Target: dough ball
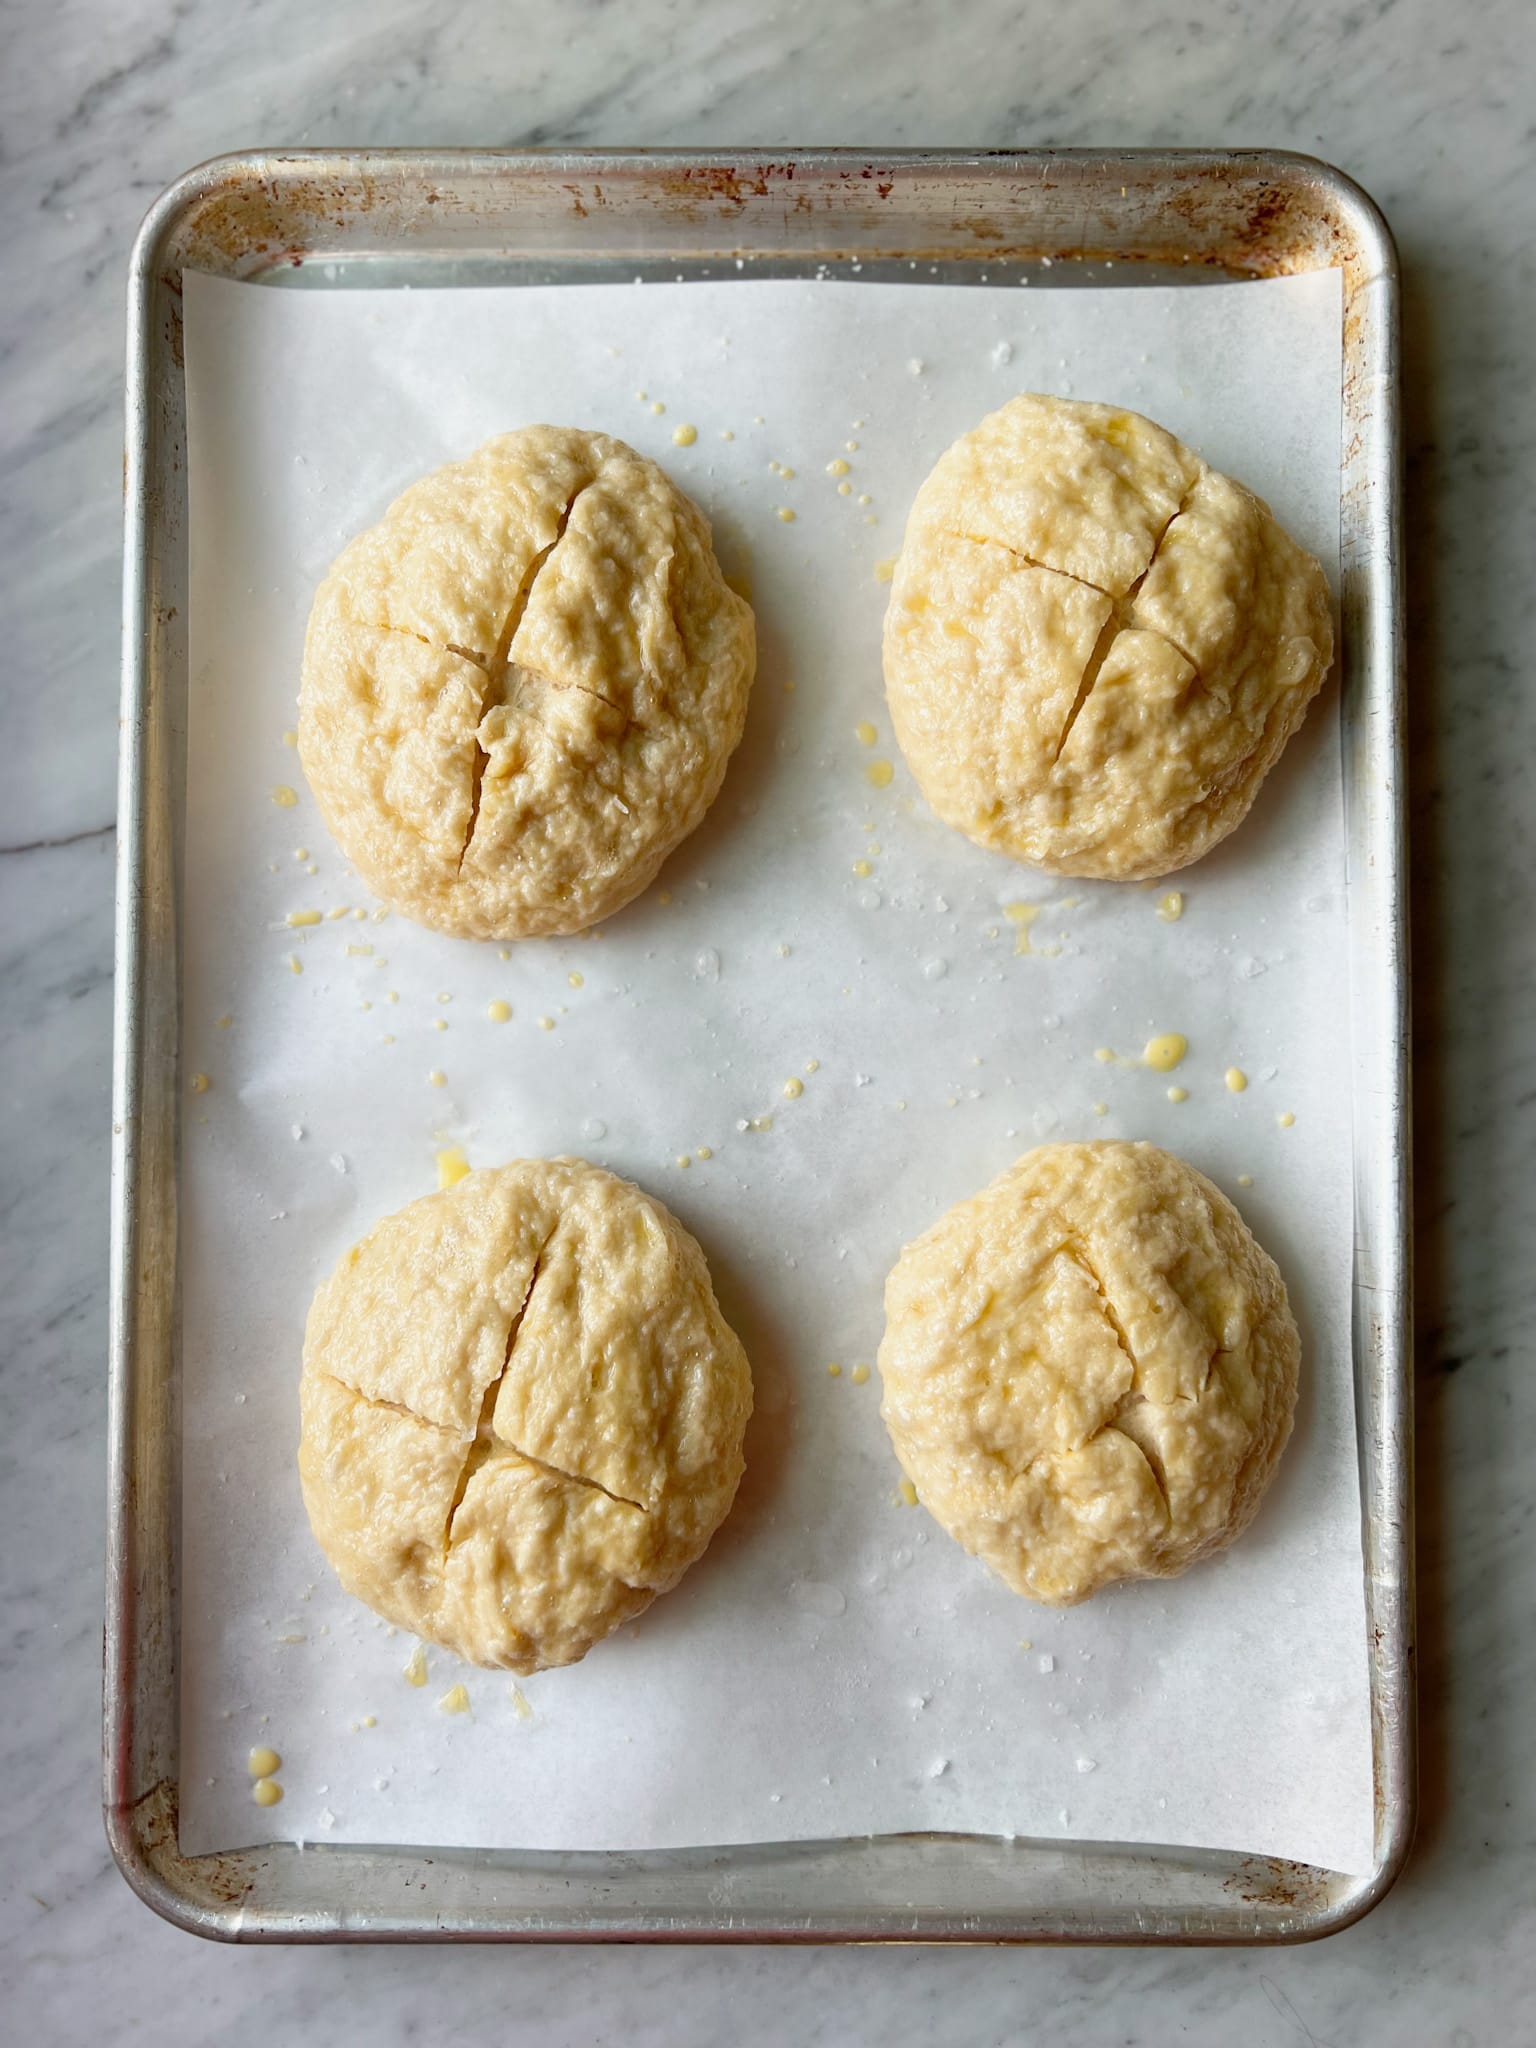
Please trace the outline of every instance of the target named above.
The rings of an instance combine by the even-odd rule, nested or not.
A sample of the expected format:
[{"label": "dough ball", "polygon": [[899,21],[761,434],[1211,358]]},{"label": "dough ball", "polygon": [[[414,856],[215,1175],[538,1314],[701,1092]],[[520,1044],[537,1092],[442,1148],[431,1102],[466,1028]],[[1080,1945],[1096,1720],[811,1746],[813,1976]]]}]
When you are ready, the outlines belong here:
[{"label": "dough ball", "polygon": [[908,763],[937,815],[980,844],[1058,874],[1116,879],[1159,877],[1199,859],[1239,824],[1328,672],[1333,644],[1329,594],[1320,565],[1287,536],[1264,503],[1145,418],[1102,405],[1024,394],[984,420],[942,456],[916,495],[895,572],[884,632],[884,670],[894,729]]},{"label": "dough ball", "polygon": [[1041,1146],[903,1250],[886,1283],[882,1413],[902,1467],[941,1526],[1018,1592],[1049,1605],[1073,1605],[1114,1580],[1173,1576],[1232,1541],[1252,1519],[1292,1429],[1300,1346],[1281,1276],[1228,1200],[1188,1164],[1146,1143],[1084,1143]]},{"label": "dough ball", "polygon": [[541,426],[503,435],[412,485],[336,562],[315,598],[306,640],[298,726],[300,758],[328,828],[370,888],[405,915],[450,934],[497,940],[578,931],[622,907],[649,884],[667,855],[703,819],[742,732],[755,659],[752,611],[722,580],[705,518],[654,463],[603,434]]},{"label": "dough ball", "polygon": [[573,1662],[678,1581],[728,1513],[743,1469],[742,1438],[752,1404],[751,1373],[741,1345],[720,1314],[700,1247],[661,1203],[604,1171],[571,1158],[485,1169],[386,1218],[347,1254],[313,1299],[305,1336],[299,1471],[312,1530],[345,1588],[385,1618],[478,1664],[525,1673]]}]

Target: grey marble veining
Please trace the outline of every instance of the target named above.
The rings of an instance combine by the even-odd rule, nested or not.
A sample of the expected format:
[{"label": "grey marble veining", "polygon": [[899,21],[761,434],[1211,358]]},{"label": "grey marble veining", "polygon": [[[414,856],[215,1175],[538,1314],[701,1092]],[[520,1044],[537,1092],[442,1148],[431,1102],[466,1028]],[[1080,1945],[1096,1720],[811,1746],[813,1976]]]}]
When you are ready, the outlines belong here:
[{"label": "grey marble veining", "polygon": [[[6,632],[0,770],[0,1207],[0,1591],[5,1613],[0,1965],[7,2020],[34,2041],[384,2041],[961,2043],[1476,2044],[1536,2039],[1536,1889],[1530,1481],[1536,1105],[1536,809],[1529,782],[1536,718],[1525,604],[1536,544],[1532,138],[1536,47],[1521,0],[1447,10],[1427,0],[1219,4],[870,4],[497,4],[262,0],[237,11],[202,0],[61,0],[50,8],[13,3],[0,18],[0,583]],[[169,178],[207,154],[256,143],[1268,143],[1331,157],[1375,193],[1400,237],[1407,280],[1421,1342],[1421,1612],[1425,1798],[1420,1848],[1400,1887],[1365,1924],[1314,1949],[1275,1953],[234,1951],[202,1946],[152,1920],[109,1866],[99,1823],[97,1744],[123,277],[136,219]]]}]

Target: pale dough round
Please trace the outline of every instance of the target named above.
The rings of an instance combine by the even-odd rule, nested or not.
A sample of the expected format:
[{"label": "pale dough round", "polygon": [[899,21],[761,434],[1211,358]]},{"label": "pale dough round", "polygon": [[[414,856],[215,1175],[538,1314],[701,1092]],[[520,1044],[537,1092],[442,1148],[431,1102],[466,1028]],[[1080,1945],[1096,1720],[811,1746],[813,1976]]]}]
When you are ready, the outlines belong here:
[{"label": "pale dough round", "polygon": [[574,1661],[682,1578],[729,1511],[743,1469],[742,1438],[753,1400],[749,1362],[718,1308],[701,1248],[662,1204],[607,1172],[572,1158],[485,1169],[388,1217],[347,1253],[312,1303],[305,1334],[299,1474],[313,1532],[345,1588],[385,1618],[478,1664],[525,1673]]},{"label": "pale dough round", "polygon": [[1087,1143],[1041,1146],[906,1247],[886,1283],[882,1412],[900,1461],[923,1503],[952,1536],[1018,1592],[1049,1605],[1072,1605],[1115,1580],[1172,1576],[1232,1541],[1252,1519],[1292,1429],[1300,1340],[1279,1273],[1230,1202],[1194,1168],[1149,1144]]},{"label": "pale dough round", "polygon": [[604,434],[541,426],[503,435],[415,483],[343,551],[317,593],[306,638],[298,727],[300,759],[329,829],[370,888],[400,912],[441,931],[488,940],[578,931],[618,909],[648,885],[667,855],[704,817],[743,729],[755,657],[753,612],[723,581],[704,516],[653,462]]},{"label": "pale dough round", "polygon": [[916,495],[896,569],[884,630],[884,670],[894,729],[909,766],[937,815],[979,843],[1058,874],[1115,879],[1158,877],[1198,859],[1239,824],[1328,672],[1334,648],[1328,590],[1321,566],[1286,534],[1264,503],[1147,419],[1102,405],[1024,394],[984,420],[942,456]]}]

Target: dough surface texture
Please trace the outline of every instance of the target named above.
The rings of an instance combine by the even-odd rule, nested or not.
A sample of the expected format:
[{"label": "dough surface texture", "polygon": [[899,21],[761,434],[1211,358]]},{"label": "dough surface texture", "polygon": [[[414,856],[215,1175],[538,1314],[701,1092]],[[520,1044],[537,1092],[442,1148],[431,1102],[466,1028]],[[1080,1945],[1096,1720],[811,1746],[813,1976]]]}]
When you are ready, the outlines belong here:
[{"label": "dough surface texture", "polygon": [[299,1471],[313,1534],[347,1590],[387,1619],[478,1664],[525,1674],[574,1661],[682,1578],[730,1509],[743,1468],[742,1437],[752,1404],[751,1373],[741,1345],[720,1314],[700,1247],[658,1200],[580,1160],[555,1158],[478,1171],[386,1218],[348,1252],[314,1297],[305,1334]]},{"label": "dough surface texture", "polygon": [[542,426],[503,435],[414,483],[337,560],[316,595],[306,638],[298,727],[301,762],[329,830],[371,889],[400,912],[443,932],[494,940],[579,931],[633,900],[709,808],[743,728],[756,655],[752,609],[724,584],[705,517],[653,462],[604,434]]},{"label": "dough surface texture", "polygon": [[1024,394],[953,443],[917,492],[897,563],[884,629],[884,673],[895,732],[909,766],[937,815],[978,843],[1057,874],[1113,879],[1154,878],[1198,860],[1240,823],[1328,672],[1334,651],[1329,594],[1321,566],[1289,537],[1263,502],[1146,418],[1104,405]]},{"label": "dough surface texture", "polygon": [[905,1248],[887,1280],[882,1413],[901,1464],[927,1508],[953,1537],[1018,1592],[1047,1605],[1072,1605],[1118,1579],[1171,1577],[1231,1542],[1252,1520],[1292,1429],[1300,1346],[1281,1276],[1228,1200],[1188,1164],[1146,1143],[1083,1143],[1039,1147]]}]

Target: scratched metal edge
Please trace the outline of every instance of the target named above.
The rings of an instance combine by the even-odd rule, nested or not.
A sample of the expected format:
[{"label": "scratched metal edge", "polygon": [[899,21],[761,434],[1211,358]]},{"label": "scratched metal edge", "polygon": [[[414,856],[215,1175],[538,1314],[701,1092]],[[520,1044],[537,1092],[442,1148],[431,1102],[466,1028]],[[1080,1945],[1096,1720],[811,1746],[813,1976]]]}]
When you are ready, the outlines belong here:
[{"label": "scratched metal edge", "polygon": [[[208,1937],[244,1940],[1270,1943],[1311,1940],[1356,1921],[1385,1895],[1407,1859],[1416,1815],[1413,1675],[1407,980],[1398,284],[1392,237],[1374,203],[1345,175],[1309,156],[1267,151],[844,151],[294,151],[222,156],[189,172],[155,202],[137,240],[130,270],[109,1335],[110,1496],[104,1673],[104,1810],[111,1851],[135,1892],[172,1923]],[[1356,1362],[1377,1824],[1375,1869],[1362,1879],[1265,1858],[1131,1846],[912,1835],[636,1856],[275,1845],[218,1857],[182,1858],[177,1845],[174,1561],[178,1546],[174,1293],[177,1028],[174,845],[167,814],[177,777],[170,669],[186,626],[158,594],[185,517],[179,314],[181,265],[248,277],[392,238],[402,191],[470,188],[493,225],[498,188],[514,176],[588,220],[579,181],[690,196],[702,225],[745,226],[776,178],[830,204],[888,176],[908,197],[961,180],[1059,180],[1112,214],[1116,192],[1157,182],[1185,204],[1145,246],[1058,236],[965,248],[974,259],[1177,263],[1254,276],[1335,264],[1345,272],[1345,460],[1341,497],[1345,774],[1352,933],[1358,906],[1371,920],[1371,957],[1351,951],[1357,1087],[1364,1052],[1369,1098],[1356,1104],[1357,1154],[1381,1146],[1381,1185],[1357,1186]],[[1056,1894],[874,1904],[845,1895],[798,1912],[787,1903],[831,1862],[856,1885],[873,1858],[878,1890],[943,1882],[952,1859],[970,1887],[1005,1876],[1043,1878]],[[918,254],[955,260],[955,222],[931,244],[786,240],[785,258]],[[1201,241],[1199,208],[1220,183],[1257,205],[1226,242]],[[761,241],[718,233],[688,243],[687,257],[774,253]],[[553,262],[587,254],[577,233],[540,251]],[[476,255],[515,259],[516,237],[471,245]],[[751,1902],[753,1878],[779,1889],[772,1905]],[[513,1904],[519,1880],[548,1896]],[[1186,1877],[1200,1888],[1177,1904],[1168,1897]],[[210,238],[210,209],[229,213]]]}]

